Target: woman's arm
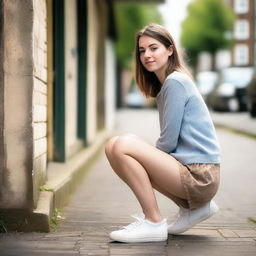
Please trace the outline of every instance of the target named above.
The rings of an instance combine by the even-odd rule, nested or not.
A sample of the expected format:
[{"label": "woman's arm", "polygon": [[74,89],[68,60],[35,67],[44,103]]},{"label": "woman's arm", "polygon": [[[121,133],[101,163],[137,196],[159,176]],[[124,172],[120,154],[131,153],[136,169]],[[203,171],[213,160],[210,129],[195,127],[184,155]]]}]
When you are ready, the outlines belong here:
[{"label": "woman's arm", "polygon": [[161,150],[167,153],[171,153],[176,149],[179,137],[182,121],[187,100],[188,99],[186,91],[183,84],[178,81],[174,79],[167,79],[162,96],[158,104],[163,105],[159,109],[160,113],[161,131],[160,136],[156,143],[156,147]]}]

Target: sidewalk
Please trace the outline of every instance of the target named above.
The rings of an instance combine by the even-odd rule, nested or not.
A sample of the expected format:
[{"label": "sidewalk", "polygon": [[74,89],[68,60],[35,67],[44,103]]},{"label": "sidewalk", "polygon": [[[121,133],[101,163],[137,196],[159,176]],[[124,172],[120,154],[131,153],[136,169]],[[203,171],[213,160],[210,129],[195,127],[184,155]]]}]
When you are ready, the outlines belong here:
[{"label": "sidewalk", "polygon": [[228,113],[215,112],[211,112],[211,115],[216,126],[223,127],[231,129],[238,132],[244,133],[252,137],[256,137],[256,118],[251,118],[247,112],[235,113]]},{"label": "sidewalk", "polygon": [[[0,234],[0,256],[25,256],[82,255],[151,256],[187,256],[220,256],[256,256],[256,225],[247,221],[247,217],[255,217],[256,213],[255,187],[256,171],[249,167],[246,175],[241,175],[240,168],[246,164],[251,168],[255,160],[248,154],[239,154],[240,150],[243,153],[245,147],[249,152],[255,152],[256,141],[219,129],[218,135],[223,146],[223,160],[222,183],[219,192],[216,197],[216,201],[221,209],[219,213],[180,236],[169,236],[167,242],[154,243],[126,244],[111,242],[108,236],[109,232],[134,220],[128,216],[141,210],[133,195],[128,188],[112,171],[102,150],[98,158],[76,192],[70,199],[68,206],[61,210],[61,215],[66,218],[58,224],[58,228],[49,233],[7,234]],[[153,144],[159,133],[157,112],[150,110],[143,110],[133,111],[125,110],[118,113],[118,121],[117,128],[118,132],[133,132]],[[157,198],[162,213],[170,222],[177,211],[177,207],[169,200],[158,193]],[[231,162],[233,155],[237,155],[236,162]],[[229,179],[232,174],[232,180]]]}]

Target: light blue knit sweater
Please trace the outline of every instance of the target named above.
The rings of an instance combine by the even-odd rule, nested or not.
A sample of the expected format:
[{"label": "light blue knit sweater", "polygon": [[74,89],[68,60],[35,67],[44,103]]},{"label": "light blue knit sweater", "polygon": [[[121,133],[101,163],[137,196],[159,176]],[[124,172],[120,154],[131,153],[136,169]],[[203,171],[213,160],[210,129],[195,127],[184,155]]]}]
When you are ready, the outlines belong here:
[{"label": "light blue knit sweater", "polygon": [[220,163],[220,149],[213,123],[206,105],[195,85],[193,81],[185,74],[175,71],[167,77],[161,89],[156,98],[156,100],[159,112],[160,130],[161,130],[160,136],[156,143],[156,147],[161,150],[170,154],[179,161],[184,164],[201,163]]}]

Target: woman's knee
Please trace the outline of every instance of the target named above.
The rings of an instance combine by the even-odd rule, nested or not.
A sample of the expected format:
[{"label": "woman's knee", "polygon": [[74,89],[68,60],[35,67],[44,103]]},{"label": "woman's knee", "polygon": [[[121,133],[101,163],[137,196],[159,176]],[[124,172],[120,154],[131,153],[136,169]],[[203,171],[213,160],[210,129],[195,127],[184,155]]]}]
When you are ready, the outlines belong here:
[{"label": "woman's knee", "polygon": [[113,147],[119,136],[115,136],[111,138],[110,138],[105,145],[105,153],[108,157],[109,156],[111,155],[113,151]]},{"label": "woman's knee", "polygon": [[106,143],[105,148],[105,152],[107,156],[119,156],[124,154],[128,152],[128,151],[131,147],[135,146],[135,142],[140,139],[139,137],[131,133],[126,133],[119,136],[116,136],[112,138]]},{"label": "woman's knee", "polygon": [[119,156],[124,154],[128,152],[129,149],[134,141],[135,137],[136,139],[135,135],[128,134],[124,134],[124,135],[119,136],[115,142],[114,146],[113,144],[112,152],[115,156]]}]

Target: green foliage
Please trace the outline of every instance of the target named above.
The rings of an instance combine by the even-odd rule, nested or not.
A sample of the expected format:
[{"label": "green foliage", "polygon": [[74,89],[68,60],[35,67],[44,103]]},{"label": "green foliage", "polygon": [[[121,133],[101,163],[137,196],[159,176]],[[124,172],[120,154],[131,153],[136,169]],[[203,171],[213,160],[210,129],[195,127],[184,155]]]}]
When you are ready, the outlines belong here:
[{"label": "green foliage", "polygon": [[256,224],[256,218],[254,217],[249,217],[248,220],[253,223]]},{"label": "green foliage", "polygon": [[54,189],[48,189],[44,186],[40,186],[39,189],[39,191],[45,191],[50,192],[54,192]]},{"label": "green foliage", "polygon": [[58,227],[59,221],[65,219],[65,218],[60,215],[60,210],[57,208],[55,208],[53,216],[50,218],[50,224],[51,228],[56,229]]},{"label": "green foliage", "polygon": [[182,24],[181,44],[188,52],[192,54],[192,57],[196,58],[198,54],[202,51],[206,51],[212,54],[215,54],[217,50],[227,48],[231,46],[233,41],[230,35],[234,25],[235,16],[231,8],[223,3],[223,0],[194,0],[188,7],[188,15]]},{"label": "green foliage", "polygon": [[50,224],[51,228],[56,229],[58,226],[58,221],[56,216],[55,215],[51,217],[50,220]]},{"label": "green foliage", "polygon": [[135,46],[135,36],[136,32],[143,28],[145,26],[151,23],[156,23],[161,24],[162,22],[161,17],[157,9],[157,5],[149,4],[141,4],[131,3],[117,2],[115,6],[115,10],[117,23],[117,32],[118,38],[116,46],[117,51],[117,55],[118,61],[122,68],[129,68],[131,63],[132,56]]}]

